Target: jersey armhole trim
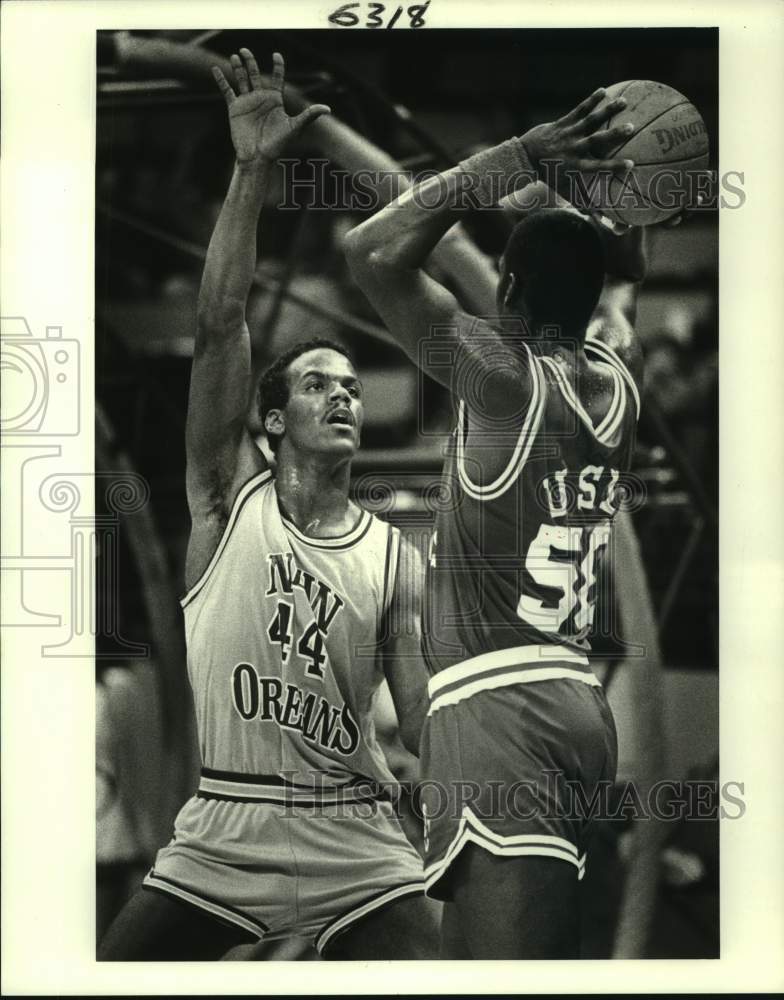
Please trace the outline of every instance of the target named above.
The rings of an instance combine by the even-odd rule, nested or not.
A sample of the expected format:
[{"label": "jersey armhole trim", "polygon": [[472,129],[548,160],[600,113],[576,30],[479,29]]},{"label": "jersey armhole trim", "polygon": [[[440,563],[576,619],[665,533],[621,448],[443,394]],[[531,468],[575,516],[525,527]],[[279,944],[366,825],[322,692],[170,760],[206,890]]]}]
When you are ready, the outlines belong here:
[{"label": "jersey armhole trim", "polygon": [[208,565],[196,582],[180,601],[182,608],[186,607],[201,591],[207,582],[228,542],[230,536],[236,524],[241,512],[251,495],[272,481],[273,477],[271,470],[264,470],[247,481],[237,494],[229,518],[219,542]]},{"label": "jersey armhole trim", "polygon": [[604,419],[600,422],[595,431],[597,439],[607,446],[612,448],[617,442],[617,438],[627,406],[627,395],[624,381],[616,368],[610,368],[614,383],[613,401]]},{"label": "jersey armhole trim", "polygon": [[582,404],[574,389],[556,363],[550,358],[542,358],[542,363],[546,364],[555,376],[558,389],[565,400],[600,443],[606,447],[612,447],[617,443],[616,438],[627,406],[627,397],[623,379],[614,365],[602,358],[602,362],[608,364],[613,381],[613,398],[605,415],[596,426]]},{"label": "jersey armhole trim", "polygon": [[460,483],[466,494],[474,499],[486,501],[496,499],[505,493],[520,474],[528,458],[541,421],[546,397],[546,384],[541,370],[527,345],[523,344],[529,359],[529,370],[532,376],[532,397],[511,458],[502,472],[492,483],[482,486],[472,482],[465,468],[465,403],[461,399],[459,403],[458,420],[456,440],[456,464]]},{"label": "jersey armhole trim", "polygon": [[389,524],[389,529],[385,561],[384,576],[384,588],[382,604],[382,617],[388,613],[394,592],[398,569],[401,543],[401,531],[396,527]]},{"label": "jersey armhole trim", "polygon": [[628,384],[635,402],[637,420],[641,413],[641,403],[639,390],[633,377],[627,366],[616,352],[604,342],[594,337],[586,338],[585,346],[600,355],[602,359],[613,365]]}]

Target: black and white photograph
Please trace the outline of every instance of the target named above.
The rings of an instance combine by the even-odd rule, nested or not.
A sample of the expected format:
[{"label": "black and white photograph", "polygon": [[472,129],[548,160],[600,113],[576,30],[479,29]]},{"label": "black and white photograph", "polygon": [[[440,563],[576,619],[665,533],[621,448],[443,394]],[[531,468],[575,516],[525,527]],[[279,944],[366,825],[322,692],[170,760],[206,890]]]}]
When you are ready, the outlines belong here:
[{"label": "black and white photograph", "polygon": [[[780,421],[754,416],[782,351],[745,301],[767,281],[772,303],[780,300],[780,234],[752,192],[763,151],[740,152],[725,15],[642,19],[492,17],[493,3],[453,22],[434,3],[352,3],[275,16],[250,3],[228,15],[180,4],[170,19],[144,5],[97,4],[81,31],[78,98],[85,119],[62,117],[50,148],[74,126],[91,174],[62,154],[65,229],[50,234],[64,266],[38,309],[27,278],[3,301],[3,678],[22,656],[43,666],[20,703],[49,705],[21,736],[22,709],[3,741],[6,770],[55,713],[72,721],[51,786],[51,817],[73,811],[83,832],[78,863],[61,860],[68,879],[78,880],[71,932],[90,982],[166,992],[334,991],[338,981],[296,971],[303,961],[346,970],[351,991],[494,991],[477,970],[497,968],[504,991],[530,991],[514,969],[548,970],[591,992],[659,988],[633,960],[648,960],[675,991],[748,966],[766,883],[772,901],[781,870],[742,846],[748,831],[769,849],[782,833],[775,763],[782,685],[766,651],[781,599],[780,532],[768,527],[781,474]],[[15,237],[23,210],[7,198],[12,181],[26,173],[25,193],[49,190],[55,167],[40,160],[38,190],[20,159],[5,160],[4,201]],[[24,896],[19,822],[4,841],[4,903]],[[20,239],[19,267],[4,262],[4,282],[45,251],[35,230]],[[59,983],[55,973],[19,971],[3,992]],[[783,969],[780,949],[766,951],[768,989]],[[360,978],[375,962],[389,962],[389,982]],[[739,240],[727,236],[749,211],[759,223]],[[4,933],[4,955],[24,946],[18,927]],[[783,916],[770,905],[765,940],[773,941]],[[776,122],[781,90],[756,111]],[[12,137],[24,112],[3,98]],[[764,465],[742,460],[751,433]],[[782,149],[780,124],[770,135],[770,159]],[[89,325],[75,330],[66,301]],[[747,354],[769,381],[752,380]]]}]

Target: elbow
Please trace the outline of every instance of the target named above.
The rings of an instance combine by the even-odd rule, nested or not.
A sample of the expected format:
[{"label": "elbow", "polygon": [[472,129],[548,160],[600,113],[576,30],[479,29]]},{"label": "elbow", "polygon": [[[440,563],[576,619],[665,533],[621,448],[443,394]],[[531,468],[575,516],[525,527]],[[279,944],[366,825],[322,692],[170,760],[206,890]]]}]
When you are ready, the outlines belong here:
[{"label": "elbow", "polygon": [[362,223],[348,231],[343,238],[342,247],[346,258],[350,263],[359,258],[362,251],[364,240],[361,232],[362,228]]},{"label": "elbow", "polygon": [[197,308],[197,334],[200,340],[208,340],[214,337],[224,338],[231,331],[243,329],[245,321],[245,308],[244,303],[238,301],[224,301],[216,303],[204,298],[200,297]]},{"label": "elbow", "polygon": [[371,232],[367,222],[356,227],[349,232],[344,239],[344,253],[352,275],[357,279],[364,274],[376,272],[388,265],[388,255],[383,245],[378,243]]},{"label": "elbow", "polygon": [[356,226],[345,235],[343,242],[343,248],[347,261],[351,264],[358,262],[366,258],[371,251],[373,242],[368,234],[367,223],[362,223]]},{"label": "elbow", "polygon": [[363,269],[367,262],[366,258],[368,253],[367,242],[361,232],[362,226],[358,226],[349,231],[344,238],[343,247],[345,257],[350,273],[357,283],[361,283],[361,276]]}]

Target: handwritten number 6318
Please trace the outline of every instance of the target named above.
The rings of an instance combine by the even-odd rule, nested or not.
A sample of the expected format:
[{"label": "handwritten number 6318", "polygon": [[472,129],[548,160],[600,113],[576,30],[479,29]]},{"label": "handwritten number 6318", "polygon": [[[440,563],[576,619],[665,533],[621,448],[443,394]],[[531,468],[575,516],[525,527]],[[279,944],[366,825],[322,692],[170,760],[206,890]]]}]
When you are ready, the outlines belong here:
[{"label": "handwritten number 6318", "polygon": [[[411,5],[407,9],[399,5],[386,23],[384,17],[387,8],[384,4],[372,2],[366,5],[368,12],[364,27],[371,28],[393,28],[405,9],[409,19],[409,27],[414,28],[424,27],[424,17],[431,0],[424,3]],[[364,6],[359,3],[347,3],[336,9],[328,18],[329,23],[342,27],[354,27],[360,24],[360,14],[353,12],[357,8]]]}]

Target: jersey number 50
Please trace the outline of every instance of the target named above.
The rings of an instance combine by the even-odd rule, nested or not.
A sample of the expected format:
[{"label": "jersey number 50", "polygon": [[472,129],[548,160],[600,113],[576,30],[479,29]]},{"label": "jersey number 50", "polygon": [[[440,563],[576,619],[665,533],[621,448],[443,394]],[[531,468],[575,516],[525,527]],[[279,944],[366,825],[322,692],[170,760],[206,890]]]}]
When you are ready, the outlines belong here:
[{"label": "jersey number 50", "polygon": [[[608,544],[610,532],[610,522],[605,521],[589,526],[560,526],[543,523],[528,549],[524,567],[538,586],[559,592],[556,606],[524,593],[520,597],[516,613],[521,619],[541,632],[558,634],[569,618],[575,614],[569,633],[576,636],[592,626],[595,609],[595,563],[598,552]],[[587,546],[583,534],[587,532]]]}]

